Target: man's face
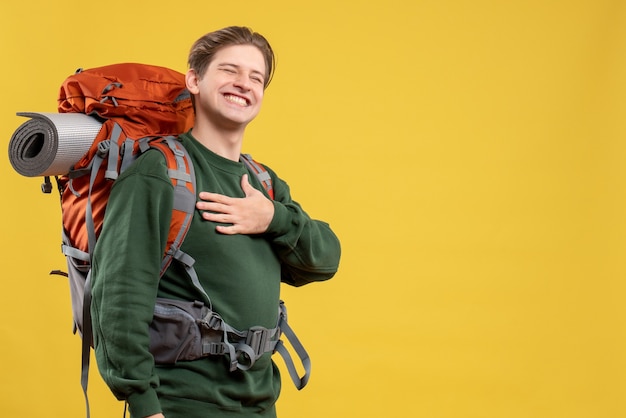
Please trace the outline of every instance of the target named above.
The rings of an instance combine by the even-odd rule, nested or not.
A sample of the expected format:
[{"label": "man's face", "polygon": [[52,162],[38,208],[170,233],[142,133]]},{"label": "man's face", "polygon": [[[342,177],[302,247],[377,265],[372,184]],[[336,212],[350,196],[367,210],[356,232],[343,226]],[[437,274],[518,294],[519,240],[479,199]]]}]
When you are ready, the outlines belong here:
[{"label": "man's face", "polygon": [[243,128],[256,117],[260,110],[264,93],[265,72],[266,68],[264,57],[259,49],[251,45],[232,45],[221,49],[215,54],[204,75],[199,79],[193,76],[188,81],[188,87],[191,93],[196,95],[196,114],[200,117],[205,117],[216,126],[225,129],[234,129]]}]

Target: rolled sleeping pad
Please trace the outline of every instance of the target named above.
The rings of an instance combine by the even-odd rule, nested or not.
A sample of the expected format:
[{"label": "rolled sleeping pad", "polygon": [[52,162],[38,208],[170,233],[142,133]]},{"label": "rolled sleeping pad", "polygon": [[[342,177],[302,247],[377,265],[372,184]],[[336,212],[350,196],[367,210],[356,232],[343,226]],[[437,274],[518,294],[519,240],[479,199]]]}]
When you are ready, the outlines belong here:
[{"label": "rolled sleeping pad", "polygon": [[13,133],[9,145],[9,159],[15,171],[24,176],[30,177],[63,175],[68,173],[73,165],[80,160],[89,149],[103,124],[94,117],[79,113],[55,113],[21,112],[16,115],[31,118],[25,122]]}]

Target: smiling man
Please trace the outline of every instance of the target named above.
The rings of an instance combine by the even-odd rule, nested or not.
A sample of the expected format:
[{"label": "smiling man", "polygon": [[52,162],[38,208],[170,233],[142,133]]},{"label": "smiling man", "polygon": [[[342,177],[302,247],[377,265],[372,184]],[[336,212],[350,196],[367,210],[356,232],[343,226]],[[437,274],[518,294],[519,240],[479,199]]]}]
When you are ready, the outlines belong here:
[{"label": "smiling man", "polygon": [[[186,78],[188,89],[193,94],[196,111],[196,120],[192,133],[195,138],[212,151],[229,159],[238,160],[246,127],[259,113],[264,95],[265,81],[271,74],[266,67],[264,56],[260,49],[252,44],[225,46],[218,51],[206,68],[192,64]],[[200,55],[204,53],[199,45],[195,49]]]},{"label": "smiling man", "polygon": [[167,350],[159,341],[178,342],[175,335],[153,338],[157,301],[201,301],[237,330],[263,329],[272,330],[277,324],[281,281],[294,286],[330,279],[337,271],[340,255],[340,242],[327,224],[310,218],[292,198],[287,184],[268,168],[274,191],[273,200],[240,158],[246,127],[258,114],[274,69],[274,54],[263,36],[243,27],[229,27],[203,36],[192,46],[186,78],[187,88],[193,96],[196,116],[194,128],[178,137],[187,150],[194,167],[199,194],[191,226],[181,249],[193,258],[197,280],[192,280],[184,266],[174,262],[159,280],[159,270],[166,242],[174,201],[174,191],[163,156],[158,152],[147,152],[119,177],[112,189],[102,232],[95,250],[92,268],[94,339],[99,371],[117,398],[127,400],[132,418],[155,417],[179,418],[224,417],[276,417],[275,403],[280,391],[280,376],[269,350],[259,356],[249,369],[233,367],[229,352],[215,352],[196,358],[182,358],[175,363],[162,364],[156,361],[155,344],[160,351]]}]

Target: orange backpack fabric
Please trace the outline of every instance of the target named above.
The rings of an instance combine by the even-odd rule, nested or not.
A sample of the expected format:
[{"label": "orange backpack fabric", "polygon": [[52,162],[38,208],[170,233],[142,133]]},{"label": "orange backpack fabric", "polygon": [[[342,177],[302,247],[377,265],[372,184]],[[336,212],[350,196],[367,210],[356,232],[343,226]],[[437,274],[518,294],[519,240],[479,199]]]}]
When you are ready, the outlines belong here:
[{"label": "orange backpack fabric", "polygon": [[[185,87],[184,75],[168,68],[141,64],[121,63],[77,72],[65,80],[60,89],[57,109],[61,113],[84,113],[102,119],[104,123],[88,152],[74,165],[72,173],[59,179],[62,190],[62,202],[63,224],[70,245],[87,253],[91,252],[85,224],[85,213],[91,188],[92,215],[96,237],[99,235],[112,182],[121,169],[123,159],[132,160],[139,152],[140,144],[146,143],[148,139],[177,135],[192,128],[194,118],[192,101]],[[94,180],[89,172],[95,158],[109,140],[106,170],[99,170]],[[117,138],[112,138],[116,124],[122,130]],[[172,169],[172,156],[168,160],[168,166]],[[114,173],[109,172],[114,164]],[[166,157],[171,154],[165,152]]]}]

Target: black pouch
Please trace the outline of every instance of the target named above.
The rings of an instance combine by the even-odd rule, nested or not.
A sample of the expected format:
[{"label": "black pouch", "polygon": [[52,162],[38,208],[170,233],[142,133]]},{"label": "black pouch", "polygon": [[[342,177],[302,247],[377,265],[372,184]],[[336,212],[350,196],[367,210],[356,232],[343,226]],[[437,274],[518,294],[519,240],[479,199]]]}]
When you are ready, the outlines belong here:
[{"label": "black pouch", "polygon": [[199,322],[210,310],[201,302],[190,302],[161,298],[157,298],[155,307],[153,320],[149,327],[150,339],[150,350],[157,364],[172,364],[182,360],[194,360],[203,356],[201,332]]}]

